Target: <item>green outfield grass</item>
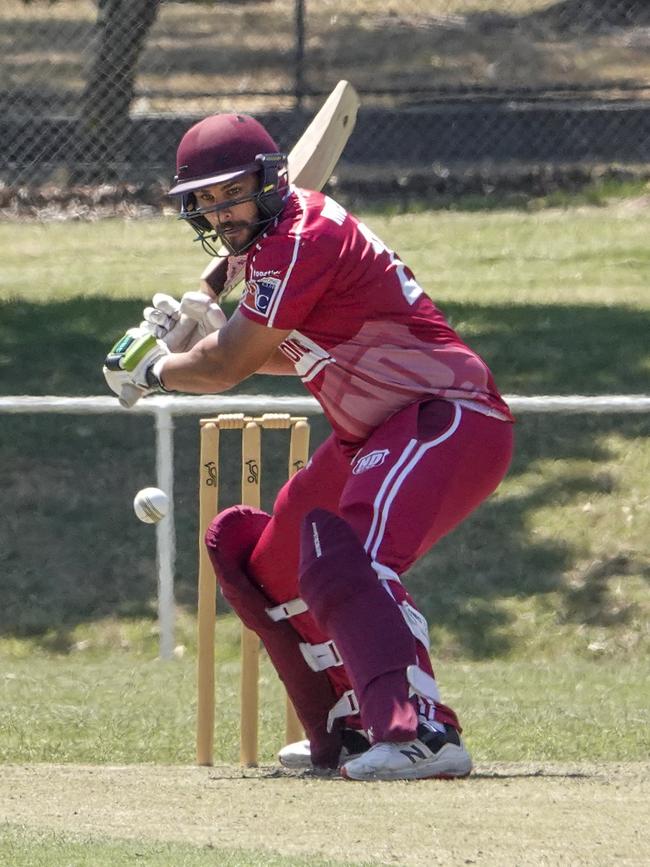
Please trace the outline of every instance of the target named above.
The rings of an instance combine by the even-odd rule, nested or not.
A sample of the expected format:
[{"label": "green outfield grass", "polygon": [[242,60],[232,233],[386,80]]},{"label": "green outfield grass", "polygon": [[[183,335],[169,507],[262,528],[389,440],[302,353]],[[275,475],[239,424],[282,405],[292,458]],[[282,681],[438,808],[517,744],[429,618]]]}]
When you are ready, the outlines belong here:
[{"label": "green outfield grass", "polygon": [[[412,570],[407,581],[430,622],[435,656],[451,663],[507,665],[536,666],[540,659],[555,666],[568,654],[578,667],[637,658],[648,650],[650,560],[647,547],[650,492],[650,417],[567,415],[520,416],[515,461],[501,490]],[[404,256],[452,322],[490,364],[503,393],[629,393],[648,392],[650,313],[650,216],[641,199],[619,201],[606,207],[522,212],[427,212],[401,216],[374,211],[363,215],[366,222]],[[39,665],[84,670],[95,655],[72,650],[86,640],[108,659],[120,651],[132,620],[155,627],[155,532],[134,520],[130,504],[135,490],[154,482],[152,425],[145,417],[4,416],[0,567],[4,579],[0,652],[13,658],[39,650]],[[106,350],[124,328],[139,321],[141,308],[156,290],[179,294],[193,286],[205,260],[186,229],[172,218],[129,222],[0,224],[3,267],[0,277],[0,386],[2,393],[104,394],[100,365]],[[197,464],[196,419],[176,419],[177,594],[190,656],[196,576]],[[268,507],[284,473],[283,439],[270,440],[262,493]],[[252,377],[238,391],[276,394],[302,391],[294,378]],[[223,506],[238,499],[237,438],[225,446]],[[47,735],[39,748],[11,740],[11,749],[37,756],[59,751]],[[157,671],[155,632],[144,649],[141,625],[136,643],[152,671]],[[151,744],[151,761],[172,739],[165,729]],[[189,727],[191,696],[187,693],[179,729]],[[328,432],[322,420],[315,420],[313,440],[316,445]],[[103,688],[115,697],[123,687],[108,680]],[[92,740],[84,752],[88,761],[98,748]],[[190,671],[187,660],[168,671]]]},{"label": "green outfield grass", "polygon": [[[565,416],[520,416],[516,457],[509,476],[496,495],[412,571],[409,583],[429,617],[438,650],[451,657],[527,656],[555,652],[557,644],[584,656],[634,654],[647,646],[649,560],[647,550],[650,452],[648,416]],[[426,212],[400,216],[376,211],[362,215],[369,224],[404,256],[455,326],[489,362],[503,393],[633,393],[648,392],[650,313],[650,217],[642,199],[619,200],[606,207],[522,212]],[[40,416],[4,417],[2,455],[5,462],[0,558],[5,578],[5,603],[0,614],[0,630],[6,635],[35,635],[44,647],[65,651],[77,626],[99,618],[153,616],[155,592],[154,532],[132,519],[132,493],[154,480],[151,421],[138,417]],[[5,393],[104,394],[100,365],[106,350],[124,328],[139,321],[142,307],[156,290],[179,293],[192,287],[206,260],[186,228],[171,217],[157,220],[0,224],[0,248],[4,251],[0,286],[0,390]],[[178,418],[176,424],[176,496],[178,531],[177,597],[191,611],[195,600],[197,439],[195,418]],[[303,393],[295,378],[253,377],[237,389],[249,393]],[[237,438],[225,448],[223,505],[237,500]],[[284,460],[266,460],[264,491],[267,507],[283,474]],[[314,422],[314,445],[326,435],[326,425]],[[49,568],[42,568],[42,546],[46,546]]]},{"label": "green outfield grass", "polygon": [[[65,656],[48,653],[26,642],[0,643],[4,669],[0,682],[0,763],[64,762],[88,764],[193,763],[196,701],[194,637],[192,621],[183,617],[178,634],[180,657],[166,663],[156,659],[155,636],[148,622],[104,623],[78,630],[74,650]],[[567,649],[545,659],[441,660],[436,666],[445,699],[457,709],[466,730],[467,742],[476,761],[637,761],[646,759],[650,748],[650,688],[646,660],[579,659]],[[219,618],[217,633],[217,707],[215,755],[217,762],[238,762],[239,677],[238,626],[232,614]],[[261,668],[260,762],[271,763],[282,742],[284,712],[281,685],[265,657]]]},{"label": "green outfield grass", "polygon": [[[539,305],[601,307],[623,305],[648,311],[650,305],[648,285],[650,254],[646,241],[650,225],[650,211],[643,196],[633,201],[621,199],[609,207],[545,208],[529,212],[502,210],[479,212],[437,210],[395,215],[382,211],[362,214],[366,222],[410,264],[424,287],[441,303]],[[195,287],[196,277],[208,260],[190,232],[171,214],[165,218],[125,220],[111,219],[98,222],[0,223],[0,247],[3,251],[3,267],[0,277],[0,299],[52,304],[82,297],[136,302],[136,310],[154,290],[176,293]]]},{"label": "green outfield grass", "polygon": [[[145,864],[149,867],[200,867],[217,864],[221,867],[328,867],[341,867],[341,862],[318,858],[274,855],[261,850],[249,849],[242,851],[207,845],[201,846],[188,844],[157,842],[143,839],[131,841],[52,831],[43,831],[9,824],[0,826],[0,862],[16,867],[51,867],[55,865],[73,865],[77,867],[131,867],[135,864]],[[362,867],[370,862],[347,862],[347,867]]]}]

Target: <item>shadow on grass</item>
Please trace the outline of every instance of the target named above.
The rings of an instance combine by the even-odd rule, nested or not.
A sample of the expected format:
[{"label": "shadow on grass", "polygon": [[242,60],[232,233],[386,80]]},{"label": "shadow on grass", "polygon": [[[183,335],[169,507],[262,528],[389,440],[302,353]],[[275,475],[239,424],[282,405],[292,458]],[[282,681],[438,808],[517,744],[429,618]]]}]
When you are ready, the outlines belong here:
[{"label": "shadow on grass", "polygon": [[[446,303],[443,312],[462,337],[487,360],[503,393],[534,394],[594,394],[646,392],[648,383],[650,312],[624,306],[488,305]],[[0,302],[0,394],[58,394],[77,395],[106,393],[100,364],[110,345],[128,326],[141,320],[142,301],[120,301],[103,298],[78,299],[41,305],[24,302]],[[239,392],[304,393],[302,386],[291,378],[256,377],[240,385]]]},{"label": "shadow on grass", "polygon": [[[156,616],[155,530],[136,521],[130,507],[135,490],[155,482],[154,433],[152,420],[138,416],[15,415],[2,417],[0,559],[3,605],[0,610],[0,635],[36,635],[46,649],[66,651],[74,625],[104,617]],[[512,647],[511,616],[498,602],[558,591],[562,600],[562,617],[573,622],[617,623],[607,605],[606,578],[614,571],[636,570],[650,577],[648,562],[623,562],[625,552],[612,552],[610,561],[586,573],[582,584],[568,584],[566,578],[582,555],[565,537],[537,537],[530,529],[531,514],[544,507],[570,507],[589,495],[617,492],[617,480],[608,467],[614,457],[605,440],[610,433],[633,439],[648,435],[645,417],[531,415],[520,418],[508,493],[492,498],[415,566],[406,581],[432,626],[445,627],[462,653],[481,659],[505,653]],[[513,393],[631,393],[647,389],[649,313],[625,308],[452,305],[445,312],[492,367],[502,392]],[[78,299],[54,305],[3,304],[0,309],[0,393],[105,394],[100,366],[108,346],[129,323],[138,322],[142,302]],[[175,426],[175,501],[178,545],[176,592],[180,604],[195,605],[198,441],[196,418],[178,417]],[[263,487],[266,508],[284,476],[286,438],[267,441],[274,458],[265,457]],[[222,507],[239,500],[237,441],[223,449],[224,471]],[[303,393],[301,384],[292,378],[252,377],[237,390],[249,393]],[[562,462],[563,472],[547,478],[536,468],[540,462]],[[327,424],[321,419],[313,419],[313,445],[327,436]]]},{"label": "shadow on grass", "polygon": [[[564,622],[613,624],[623,622],[611,616],[608,588],[603,584],[597,599],[592,592],[577,593],[567,582],[567,576],[584,555],[566,538],[545,533],[541,538],[531,527],[531,516],[542,508],[575,509],[590,496],[603,493],[602,481],[598,477],[598,465],[613,458],[609,452],[596,445],[595,440],[615,428],[617,433],[633,437],[645,433],[621,420],[550,416],[526,416],[519,423],[516,457],[508,477],[508,483],[514,482],[541,460],[557,461],[568,467],[575,461],[592,463],[594,471],[569,474],[547,482],[542,475],[527,482],[524,491],[491,498],[414,566],[405,580],[416,600],[420,602],[431,626],[444,627],[453,637],[453,650],[461,655],[479,659],[505,654],[514,648],[512,628],[515,615],[500,605],[505,601],[555,593],[558,599],[556,617]],[[548,439],[548,447],[540,451],[535,446],[540,437]]]},{"label": "shadow on grass", "polygon": [[637,602],[621,597],[611,602],[609,582],[613,578],[625,580],[627,576],[638,574],[650,583],[650,560],[642,555],[623,552],[617,552],[610,556],[593,561],[585,571],[572,579],[566,591],[565,606],[562,617],[567,622],[571,621],[606,627],[630,624],[639,613]]}]

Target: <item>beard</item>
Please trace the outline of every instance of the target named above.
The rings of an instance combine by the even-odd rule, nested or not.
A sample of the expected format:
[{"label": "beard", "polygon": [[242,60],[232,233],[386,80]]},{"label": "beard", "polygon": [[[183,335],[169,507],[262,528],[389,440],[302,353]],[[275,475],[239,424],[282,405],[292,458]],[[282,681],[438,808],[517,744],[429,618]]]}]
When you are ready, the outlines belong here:
[{"label": "beard", "polygon": [[224,244],[228,247],[235,253],[242,251],[249,244],[252,234],[252,228],[250,223],[242,221],[234,222],[220,223],[216,230],[218,235]]}]

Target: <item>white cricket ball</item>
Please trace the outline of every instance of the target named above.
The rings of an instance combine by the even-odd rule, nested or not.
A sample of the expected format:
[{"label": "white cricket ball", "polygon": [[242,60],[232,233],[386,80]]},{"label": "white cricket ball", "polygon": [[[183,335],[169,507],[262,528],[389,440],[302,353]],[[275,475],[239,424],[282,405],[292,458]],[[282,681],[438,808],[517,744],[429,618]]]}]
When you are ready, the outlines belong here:
[{"label": "white cricket ball", "polygon": [[148,487],[141,490],[136,494],[133,502],[133,506],[135,513],[140,520],[146,523],[156,523],[162,519],[167,513],[169,508],[169,499],[166,493],[160,489],[155,487]]}]

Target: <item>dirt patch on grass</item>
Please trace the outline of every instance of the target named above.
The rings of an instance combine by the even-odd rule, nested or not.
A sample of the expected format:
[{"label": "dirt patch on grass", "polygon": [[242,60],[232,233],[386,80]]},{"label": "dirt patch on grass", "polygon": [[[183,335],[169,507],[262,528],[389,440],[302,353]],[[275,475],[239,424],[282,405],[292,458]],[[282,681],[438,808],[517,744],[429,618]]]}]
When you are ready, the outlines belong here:
[{"label": "dirt patch on grass", "polygon": [[498,764],[479,765],[470,780],[453,782],[434,781],[364,784],[281,771],[268,767],[247,771],[229,766],[220,767],[31,765],[3,767],[0,788],[0,814],[3,820],[35,828],[126,839],[141,838],[226,847],[259,848],[289,856],[325,856],[345,862],[411,865],[428,864],[571,865],[646,864],[650,843],[646,809],[650,796],[650,763],[616,764]]}]

